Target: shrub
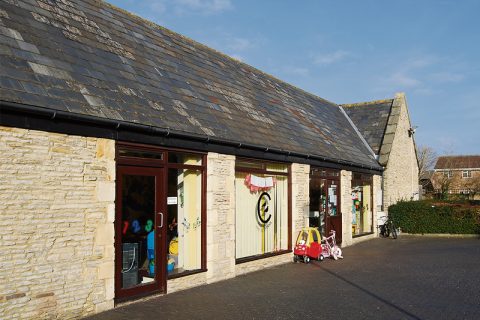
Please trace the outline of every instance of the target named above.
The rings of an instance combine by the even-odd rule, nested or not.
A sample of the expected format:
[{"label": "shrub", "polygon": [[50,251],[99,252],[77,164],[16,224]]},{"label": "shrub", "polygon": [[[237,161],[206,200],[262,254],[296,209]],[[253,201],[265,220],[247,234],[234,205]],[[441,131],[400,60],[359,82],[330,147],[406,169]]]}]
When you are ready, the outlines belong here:
[{"label": "shrub", "polygon": [[430,200],[422,201],[403,201],[389,207],[389,216],[402,231],[410,233],[439,233],[462,234],[480,234],[480,207],[466,201],[462,202],[461,201],[441,202]]}]

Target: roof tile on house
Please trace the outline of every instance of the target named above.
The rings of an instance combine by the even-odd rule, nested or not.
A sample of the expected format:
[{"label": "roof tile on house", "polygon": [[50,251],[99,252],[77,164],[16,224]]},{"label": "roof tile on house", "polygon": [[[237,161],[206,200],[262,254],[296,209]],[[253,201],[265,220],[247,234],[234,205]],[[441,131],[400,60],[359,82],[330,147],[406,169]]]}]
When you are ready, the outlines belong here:
[{"label": "roof tile on house", "polygon": [[480,155],[461,155],[459,156],[442,156],[438,157],[435,167],[435,169],[480,169]]},{"label": "roof tile on house", "polygon": [[359,130],[377,156],[379,154],[388,121],[388,119],[394,99],[387,99],[385,100],[380,100],[369,102],[365,102],[350,104],[341,104],[347,114]]},{"label": "roof tile on house", "polygon": [[[308,93],[196,42],[100,1],[60,0],[9,0],[0,2],[0,100],[73,113],[163,128],[176,132],[213,137],[220,140],[262,146],[304,154],[321,156],[339,162],[348,162],[377,169],[381,168],[370,154],[336,104]],[[377,131],[385,127],[384,120],[381,116],[373,133],[365,133],[378,144]],[[386,115],[387,103],[377,108]]]}]

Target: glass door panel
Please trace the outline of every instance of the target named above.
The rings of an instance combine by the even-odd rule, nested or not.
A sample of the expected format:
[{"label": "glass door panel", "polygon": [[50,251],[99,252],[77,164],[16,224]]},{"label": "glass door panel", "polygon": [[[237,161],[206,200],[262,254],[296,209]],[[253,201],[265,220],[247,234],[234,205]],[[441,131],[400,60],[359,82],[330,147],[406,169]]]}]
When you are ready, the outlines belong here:
[{"label": "glass door panel", "polygon": [[323,236],[325,236],[325,223],[327,208],[327,195],[325,189],[326,180],[315,177],[312,177],[310,181],[310,202],[309,225],[311,227],[317,227],[320,231]]},{"label": "glass door panel", "polygon": [[341,214],[339,210],[338,180],[332,180],[328,179],[326,182],[325,187],[327,195],[327,199],[328,205],[326,217],[326,227],[327,237],[329,234],[333,229],[336,233],[336,239],[337,243],[342,243],[342,219]]},{"label": "glass door panel", "polygon": [[160,240],[164,234],[164,225],[161,201],[164,197],[162,190],[164,181],[163,169],[154,168],[118,167],[117,199],[116,240],[116,296],[120,297],[163,290],[165,278],[164,271],[165,251]]}]

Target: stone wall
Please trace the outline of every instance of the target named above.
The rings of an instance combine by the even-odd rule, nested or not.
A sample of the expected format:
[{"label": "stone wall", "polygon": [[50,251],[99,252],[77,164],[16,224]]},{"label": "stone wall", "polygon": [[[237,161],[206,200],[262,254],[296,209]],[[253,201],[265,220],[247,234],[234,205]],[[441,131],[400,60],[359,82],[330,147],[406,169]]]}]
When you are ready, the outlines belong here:
[{"label": "stone wall", "polygon": [[296,237],[302,228],[308,226],[309,204],[309,182],[310,166],[306,164],[299,164],[295,163],[291,165],[291,172],[292,204],[291,203],[292,211],[292,249],[296,241]]},{"label": "stone wall", "polygon": [[208,270],[207,277],[207,282],[209,283],[231,278],[235,276],[235,156],[225,155],[214,153],[209,153],[207,167],[207,266]]},{"label": "stone wall", "polygon": [[418,199],[418,166],[413,137],[409,137],[408,130],[411,126],[406,102],[404,94],[397,94],[392,107],[392,114],[389,116],[398,119],[395,126],[387,126],[387,131],[395,128],[395,135],[385,135],[386,140],[389,136],[393,139],[391,142],[391,148],[384,174],[384,189],[383,193],[384,201],[384,211],[388,211],[388,206],[394,204],[400,200],[409,200],[413,197]]},{"label": "stone wall", "polygon": [[175,292],[202,285],[205,285],[207,282],[207,273],[205,272],[173,279],[167,281],[167,293],[169,294]]},{"label": "stone wall", "polygon": [[352,173],[351,171],[341,170],[340,175],[340,186],[341,208],[340,208],[342,215],[342,247],[348,246],[352,244],[352,191],[351,187]]},{"label": "stone wall", "polygon": [[3,319],[75,318],[113,308],[114,288],[114,213],[115,183],[114,142],[109,140],[73,136],[13,128],[0,127],[0,314]]}]

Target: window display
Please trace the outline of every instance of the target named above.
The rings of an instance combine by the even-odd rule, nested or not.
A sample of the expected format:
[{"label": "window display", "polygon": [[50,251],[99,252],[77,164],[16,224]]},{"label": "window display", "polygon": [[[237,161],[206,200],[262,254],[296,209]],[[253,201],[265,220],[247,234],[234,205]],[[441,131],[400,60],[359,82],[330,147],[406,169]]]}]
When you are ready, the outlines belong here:
[{"label": "window display", "polygon": [[124,175],[122,179],[122,205],[123,209],[122,214],[122,248],[123,252],[122,269],[122,288],[129,288],[154,281],[154,268],[149,268],[150,265],[155,266],[155,259],[149,238],[153,235],[154,231],[152,229],[155,211],[155,176],[137,175]]},{"label": "window display", "polygon": [[[169,168],[168,173],[167,208],[168,216],[167,243],[167,273],[172,274],[181,273],[187,271],[196,270],[201,268],[201,246],[202,206],[202,172],[200,169],[190,168],[186,169],[178,168]],[[183,154],[169,153],[169,162],[178,163],[185,165],[197,165],[201,164],[201,158],[197,156],[190,156]]]},{"label": "window display", "polygon": [[264,163],[258,164],[248,161],[237,161],[235,181],[236,203],[236,259],[245,258],[288,249],[289,219],[288,208],[288,165]]},{"label": "window display", "polygon": [[372,197],[373,199],[372,190],[372,176],[370,175],[360,174],[354,173],[352,184],[352,191],[351,195],[352,199],[352,235],[355,236],[373,232],[373,218]]}]

